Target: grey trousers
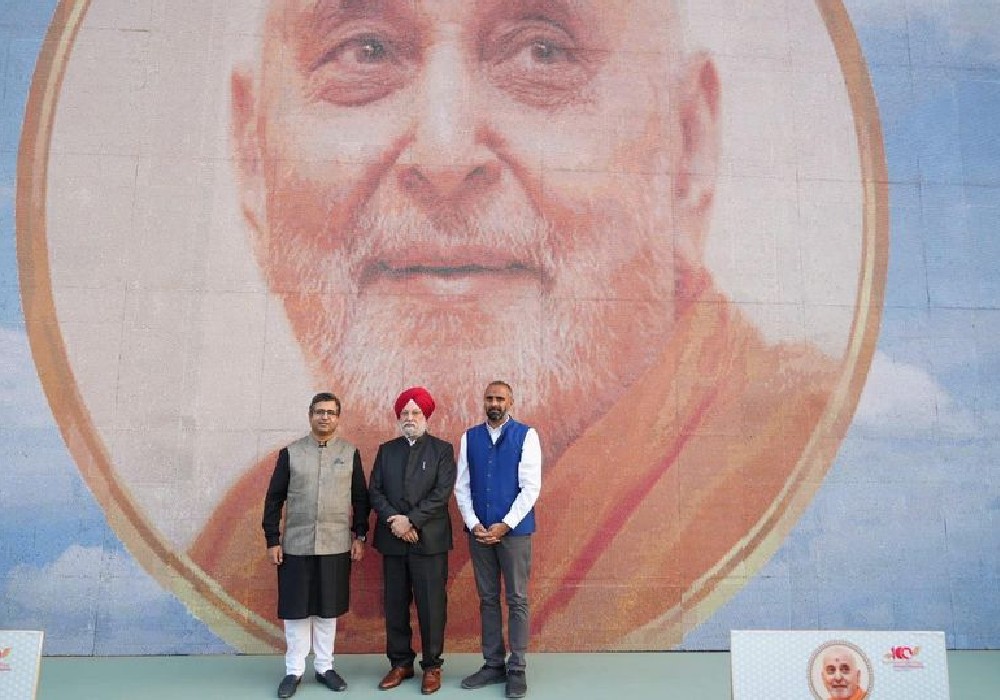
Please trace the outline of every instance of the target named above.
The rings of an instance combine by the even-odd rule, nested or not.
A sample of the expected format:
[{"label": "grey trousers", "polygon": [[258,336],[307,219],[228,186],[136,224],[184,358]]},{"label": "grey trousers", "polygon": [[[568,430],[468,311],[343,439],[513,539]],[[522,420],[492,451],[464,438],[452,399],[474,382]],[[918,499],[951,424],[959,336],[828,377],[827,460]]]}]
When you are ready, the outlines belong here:
[{"label": "grey trousers", "polygon": [[[529,610],[527,592],[531,563],[531,535],[506,536],[496,545],[482,545],[469,533],[470,552],[480,604],[482,652],[487,666],[502,667],[506,664],[507,670],[524,671],[526,664],[526,655],[529,639]],[[506,653],[503,634],[503,619],[500,601],[501,585],[501,575],[506,593],[510,655],[509,659],[505,659]]]}]

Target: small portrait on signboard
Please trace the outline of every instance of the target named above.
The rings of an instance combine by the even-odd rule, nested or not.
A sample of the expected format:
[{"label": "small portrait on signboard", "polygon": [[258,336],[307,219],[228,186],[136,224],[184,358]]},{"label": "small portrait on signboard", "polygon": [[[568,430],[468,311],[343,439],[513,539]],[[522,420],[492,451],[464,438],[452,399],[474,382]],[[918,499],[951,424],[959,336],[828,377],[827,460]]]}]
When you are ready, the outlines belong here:
[{"label": "small portrait on signboard", "polygon": [[863,700],[868,697],[873,684],[873,673],[870,661],[861,649],[857,646],[841,640],[835,640],[826,643],[817,648],[810,657],[809,666],[809,679],[812,695],[819,700]]}]

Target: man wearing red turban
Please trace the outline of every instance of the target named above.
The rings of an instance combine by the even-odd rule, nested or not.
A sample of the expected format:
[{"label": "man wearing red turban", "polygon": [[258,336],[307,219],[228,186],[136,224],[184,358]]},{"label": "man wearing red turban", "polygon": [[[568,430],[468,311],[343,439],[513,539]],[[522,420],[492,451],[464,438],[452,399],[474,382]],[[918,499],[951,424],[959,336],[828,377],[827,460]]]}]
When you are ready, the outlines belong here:
[{"label": "man wearing red turban", "polygon": [[404,408],[409,401],[413,400],[421,410],[425,419],[429,419],[435,409],[436,405],[434,400],[430,393],[423,387],[412,387],[402,392],[396,400],[394,406],[394,410],[398,419],[401,419],[401,414]]},{"label": "man wearing red turban", "polygon": [[377,516],[373,545],[382,555],[386,648],[391,668],[378,686],[385,691],[414,676],[410,600],[416,603],[422,646],[423,694],[435,693],[441,686],[441,670],[447,602],[448,553],[453,545],[448,504],[456,481],[456,465],[452,444],[427,433],[427,419],[434,413],[435,401],[424,387],[412,387],[401,393],[395,402],[394,408],[402,435],[381,445],[378,450],[370,480],[370,500]]}]

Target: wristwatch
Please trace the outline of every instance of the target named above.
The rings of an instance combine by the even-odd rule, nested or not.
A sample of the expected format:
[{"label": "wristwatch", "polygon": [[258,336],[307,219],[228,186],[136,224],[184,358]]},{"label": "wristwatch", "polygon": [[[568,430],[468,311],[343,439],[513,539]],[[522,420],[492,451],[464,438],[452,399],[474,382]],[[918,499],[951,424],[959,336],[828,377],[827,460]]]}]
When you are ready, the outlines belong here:
[{"label": "wristwatch", "polygon": [[365,543],[367,539],[366,535],[355,535],[355,540]]}]

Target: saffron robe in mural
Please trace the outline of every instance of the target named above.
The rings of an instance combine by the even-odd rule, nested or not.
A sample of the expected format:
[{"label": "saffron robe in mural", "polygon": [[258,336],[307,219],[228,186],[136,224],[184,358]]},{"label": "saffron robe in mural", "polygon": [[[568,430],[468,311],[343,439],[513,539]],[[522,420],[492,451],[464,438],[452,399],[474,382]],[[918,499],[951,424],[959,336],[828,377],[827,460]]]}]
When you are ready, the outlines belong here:
[{"label": "saffron robe in mural", "polygon": [[[691,613],[727,578],[739,585],[743,563],[765,539],[785,536],[773,528],[787,509],[803,505],[788,497],[789,486],[824,440],[839,445],[832,427],[819,422],[835,388],[838,364],[809,344],[768,344],[727,298],[715,290],[703,273],[678,294],[676,328],[655,366],[559,455],[546,455],[545,490],[539,501],[546,518],[534,541],[532,588],[532,649],[540,651],[670,647],[680,642],[678,621]],[[219,527],[218,521],[257,520],[248,495],[263,491],[268,471],[263,463],[248,473],[231,490],[189,552],[195,562],[252,611],[263,615],[274,609],[274,590],[248,584],[267,562],[252,560],[248,527]],[[338,629],[338,650],[376,653],[383,645],[378,568],[366,560],[352,592],[352,609]],[[466,547],[452,552],[447,644],[454,652],[479,649],[478,601]]]}]

